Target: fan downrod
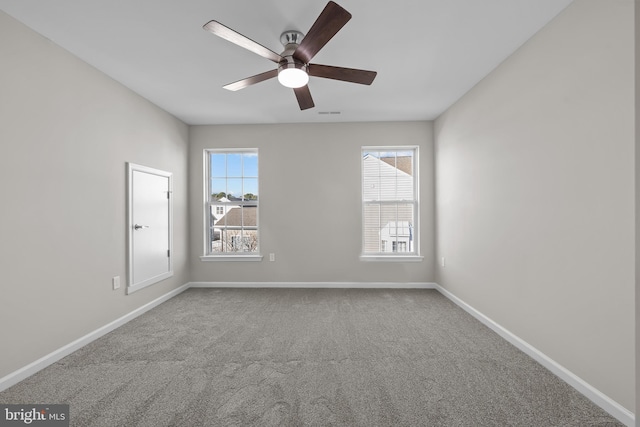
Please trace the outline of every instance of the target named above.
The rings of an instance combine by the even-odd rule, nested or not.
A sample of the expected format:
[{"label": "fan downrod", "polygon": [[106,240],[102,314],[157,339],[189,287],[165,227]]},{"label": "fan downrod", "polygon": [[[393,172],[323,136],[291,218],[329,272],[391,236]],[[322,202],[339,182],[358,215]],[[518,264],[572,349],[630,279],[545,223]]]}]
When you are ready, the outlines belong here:
[{"label": "fan downrod", "polygon": [[281,42],[285,48],[290,44],[299,45],[304,37],[304,35],[301,31],[290,30],[282,33],[280,37]]}]

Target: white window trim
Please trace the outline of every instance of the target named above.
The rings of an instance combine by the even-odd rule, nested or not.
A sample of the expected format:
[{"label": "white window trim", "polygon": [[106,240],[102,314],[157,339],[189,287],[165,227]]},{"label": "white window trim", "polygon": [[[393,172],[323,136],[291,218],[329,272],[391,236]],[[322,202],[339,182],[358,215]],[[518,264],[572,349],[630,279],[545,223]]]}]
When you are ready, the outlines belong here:
[{"label": "white window trim", "polygon": [[263,256],[259,254],[245,255],[236,255],[234,254],[224,255],[206,255],[200,256],[200,260],[204,262],[225,262],[230,261],[234,262],[239,261],[254,261],[258,262],[263,260]]},{"label": "white window trim", "polygon": [[414,252],[406,252],[406,255],[396,252],[390,252],[389,255],[382,253],[361,253],[359,259],[365,262],[422,262],[424,257],[420,255],[420,237],[421,230],[419,221],[420,217],[420,193],[419,184],[420,180],[419,171],[419,146],[362,146],[360,151],[361,177],[361,217],[362,225],[361,232],[362,238],[361,249],[364,250],[365,243],[364,238],[365,234],[364,229],[364,208],[365,204],[364,195],[364,166],[362,153],[366,151],[380,152],[387,151],[414,151],[413,168],[414,166],[414,200],[410,201],[414,204],[414,227],[416,231],[414,239]]},{"label": "white window trim", "polygon": [[[236,253],[230,253],[208,254],[209,235],[210,203],[209,187],[211,180],[209,158],[209,153],[254,153],[258,154],[258,148],[226,149],[222,149],[204,149],[203,152],[203,214],[203,255],[199,257],[202,262],[244,262],[257,262],[262,261],[263,257],[260,253],[260,237],[259,214],[259,207],[258,210],[258,218],[256,218],[257,226],[258,245],[257,252],[247,253],[238,252]],[[260,167],[258,163],[258,189],[260,185],[259,178],[259,171]]]},{"label": "white window trim", "polygon": [[397,253],[393,253],[392,255],[385,255],[373,254],[375,255],[364,254],[360,255],[360,260],[367,262],[422,262],[424,258],[423,256],[417,255],[411,253],[408,255],[397,255]]}]

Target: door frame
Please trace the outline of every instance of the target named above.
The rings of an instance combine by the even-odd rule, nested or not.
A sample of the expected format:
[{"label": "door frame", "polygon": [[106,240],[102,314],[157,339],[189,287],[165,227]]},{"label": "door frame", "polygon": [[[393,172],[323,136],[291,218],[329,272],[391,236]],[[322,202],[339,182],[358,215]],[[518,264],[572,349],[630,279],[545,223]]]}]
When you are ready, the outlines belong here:
[{"label": "door frame", "polygon": [[[127,162],[127,217],[128,265],[128,276],[126,293],[129,294],[170,277],[174,275],[173,267],[173,177],[171,172],[161,170],[129,162]],[[168,271],[161,274],[137,283],[133,283],[133,237],[134,233],[133,206],[133,172],[141,172],[160,176],[168,179],[168,252]]]}]

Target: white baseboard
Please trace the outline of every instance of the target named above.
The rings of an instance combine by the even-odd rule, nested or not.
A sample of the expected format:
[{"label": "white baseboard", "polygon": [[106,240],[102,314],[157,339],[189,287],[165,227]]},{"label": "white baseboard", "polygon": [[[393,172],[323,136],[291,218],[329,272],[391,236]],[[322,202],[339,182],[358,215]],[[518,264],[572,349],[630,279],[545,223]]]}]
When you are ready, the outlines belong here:
[{"label": "white baseboard", "polygon": [[531,345],[497,323],[463,301],[441,286],[436,283],[435,287],[438,291],[517,348],[535,360],[550,371],[618,420],[629,427],[635,426],[635,415],[631,412],[577,376]]},{"label": "white baseboard", "polygon": [[196,288],[349,288],[376,289],[380,288],[385,289],[436,289],[436,284],[429,282],[411,282],[407,283],[387,282],[191,282],[189,287]]},{"label": "white baseboard", "polygon": [[0,378],[0,391],[5,390],[50,365],[56,362],[88,344],[121,326],[153,308],[179,294],[189,288],[189,284],[186,284],[152,301],[117,319],[62,347],[25,366],[20,369]]}]

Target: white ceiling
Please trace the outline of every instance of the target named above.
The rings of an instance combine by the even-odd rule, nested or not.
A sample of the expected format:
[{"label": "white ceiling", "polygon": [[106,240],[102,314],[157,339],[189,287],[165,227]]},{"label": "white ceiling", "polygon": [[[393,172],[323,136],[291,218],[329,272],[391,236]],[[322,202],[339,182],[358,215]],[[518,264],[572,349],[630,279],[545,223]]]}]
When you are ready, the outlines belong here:
[{"label": "white ceiling", "polygon": [[206,32],[201,26],[213,18],[278,53],[283,50],[279,40],[282,31],[293,29],[306,33],[326,4],[326,0],[0,0],[0,9],[12,16],[167,111],[189,124],[280,123],[344,121],[398,121],[434,119],[471,88],[569,4],[573,0],[399,0],[374,2],[370,0],[335,0],[354,16],[311,62],[377,71],[378,75],[371,87],[312,77],[309,86],[317,107],[301,112],[292,90],[282,87],[275,78],[235,92],[222,89],[223,85],[275,68],[272,62]]}]

